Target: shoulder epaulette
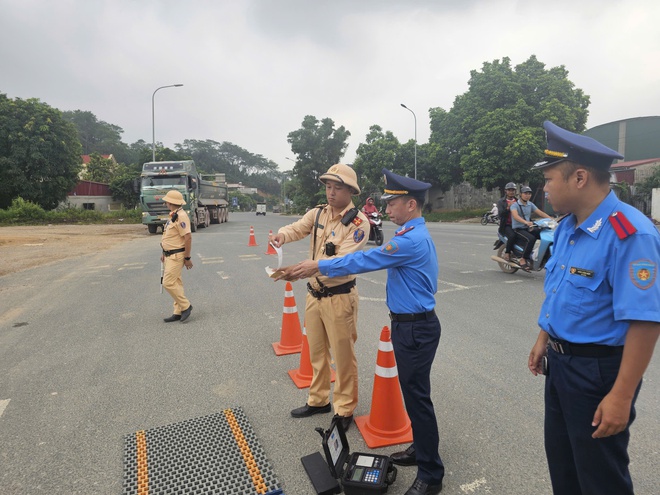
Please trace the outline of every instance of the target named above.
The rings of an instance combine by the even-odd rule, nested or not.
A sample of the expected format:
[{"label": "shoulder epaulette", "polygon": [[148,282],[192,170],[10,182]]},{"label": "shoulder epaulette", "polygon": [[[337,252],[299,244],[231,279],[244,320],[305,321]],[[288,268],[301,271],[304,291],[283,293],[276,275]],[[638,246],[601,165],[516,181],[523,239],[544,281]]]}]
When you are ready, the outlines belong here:
[{"label": "shoulder epaulette", "polygon": [[363,223],[363,220],[357,216],[352,220],[352,222],[353,224],[358,227]]},{"label": "shoulder epaulette", "polygon": [[325,204],[319,204],[314,207],[315,208],[320,208],[322,209],[329,205]]},{"label": "shoulder epaulette", "polygon": [[414,226],[411,226],[407,228],[400,231],[395,234],[395,236],[399,236],[403,235],[408,232],[414,229]]},{"label": "shoulder epaulette", "polygon": [[630,222],[622,212],[618,211],[612,214],[608,218],[616,233],[619,239],[624,239],[634,234],[637,230]]}]

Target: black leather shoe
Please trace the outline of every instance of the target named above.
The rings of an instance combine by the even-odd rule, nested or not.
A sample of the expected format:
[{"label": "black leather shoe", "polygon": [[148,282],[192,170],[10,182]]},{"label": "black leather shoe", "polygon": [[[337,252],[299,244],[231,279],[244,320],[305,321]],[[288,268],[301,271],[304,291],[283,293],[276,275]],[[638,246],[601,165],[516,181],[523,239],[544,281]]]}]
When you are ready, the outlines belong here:
[{"label": "black leather shoe", "polygon": [[193,308],[191,304],[188,308],[181,313],[180,320],[183,323],[189,317]]},{"label": "black leather shoe", "polygon": [[333,419],[338,418],[340,418],[340,424],[341,424],[344,431],[344,433],[348,431],[353,421],[353,415],[340,417],[336,414]]},{"label": "black leather shoe", "polygon": [[416,458],[416,454],[414,445],[411,445],[404,451],[394,453],[390,455],[391,461],[395,464],[403,466],[411,466],[417,464]]},{"label": "black leather shoe", "polygon": [[418,478],[416,478],[412,486],[405,493],[405,495],[435,495],[439,494],[442,490],[442,481],[436,485],[430,485],[423,481]]},{"label": "black leather shoe", "polygon": [[295,409],[291,411],[291,416],[298,418],[302,418],[311,416],[317,414],[323,413],[327,413],[331,411],[331,405],[329,404],[322,406],[311,406],[305,403],[305,406]]},{"label": "black leather shoe", "polygon": [[172,316],[165,318],[164,317],[164,322],[172,322],[176,321],[181,320],[181,315],[175,314],[172,315]]}]

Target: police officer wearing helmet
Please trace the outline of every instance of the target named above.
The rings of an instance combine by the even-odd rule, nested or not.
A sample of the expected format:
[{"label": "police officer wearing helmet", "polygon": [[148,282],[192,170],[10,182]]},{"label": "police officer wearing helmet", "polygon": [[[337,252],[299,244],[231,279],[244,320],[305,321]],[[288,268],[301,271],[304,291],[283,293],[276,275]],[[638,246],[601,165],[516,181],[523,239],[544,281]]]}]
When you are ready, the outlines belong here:
[{"label": "police officer wearing helmet", "polygon": [[439,493],[442,489],[444,466],[438,452],[439,438],[436,416],[430,394],[430,373],[441,333],[441,326],[434,309],[438,275],[438,262],[435,246],[427,229],[422,213],[426,192],[432,185],[383,169],[385,184],[383,199],[387,204],[386,212],[392,222],[401,227],[390,241],[381,247],[331,259],[310,260],[285,268],[284,278],[292,280],[320,274],[333,277],[387,269],[386,301],[390,311],[392,339],[403,397],[413,430],[413,443],[407,450],[391,455],[393,462],[402,465],[418,465],[417,477],[405,495],[426,495]]},{"label": "police officer wearing helmet", "polygon": [[600,494],[633,495],[633,486],[629,470],[628,445],[631,425],[636,415],[635,404],[644,373],[651,359],[660,331],[660,285],[657,280],[660,257],[660,235],[654,225],[637,209],[620,201],[609,186],[611,163],[624,157],[589,137],[575,134],[546,121],[544,125],[547,141],[546,159],[533,167],[543,171],[547,199],[558,213],[567,215],[555,230],[553,255],[546,265],[545,296],[538,321],[541,331],[529,355],[528,366],[534,376],[545,372],[545,445],[553,491],[557,495]]},{"label": "police officer wearing helmet", "polygon": [[[350,427],[358,399],[358,372],[354,346],[357,336],[358,293],[354,276],[346,275],[332,277],[321,275],[309,279],[305,311],[305,322],[313,374],[306,405],[290,411],[293,417],[300,418],[330,411],[331,365],[331,348],[333,352],[336,368],[336,376],[333,395],[334,414],[341,417],[341,423],[345,430]],[[367,243],[369,223],[366,216],[353,205],[352,196],[360,194],[356,173],[349,165],[335,164],[318,179],[325,185],[328,204],[310,209],[300,220],[282,228],[270,240],[276,247],[310,236],[309,256],[312,260],[329,259],[360,250]]]},{"label": "police officer wearing helmet", "polygon": [[192,237],[189,217],[182,207],[186,203],[181,193],[175,190],[170,190],[162,199],[170,211],[170,218],[164,226],[161,244],[162,251],[161,260],[164,265],[163,286],[173,299],[174,303],[173,313],[170,317],[164,318],[164,322],[186,321],[191,314],[192,306],[184,294],[183,283],[181,273],[184,266],[189,270],[193,267],[191,256]]}]

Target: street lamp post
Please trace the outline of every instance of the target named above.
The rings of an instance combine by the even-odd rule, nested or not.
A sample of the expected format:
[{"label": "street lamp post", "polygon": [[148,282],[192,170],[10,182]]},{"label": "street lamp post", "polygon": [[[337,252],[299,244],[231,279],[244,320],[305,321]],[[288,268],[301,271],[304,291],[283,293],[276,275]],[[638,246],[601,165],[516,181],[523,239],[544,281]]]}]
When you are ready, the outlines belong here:
[{"label": "street lamp post", "polygon": [[414,112],[404,104],[403,103],[399,104],[404,108],[408,110],[413,114],[414,120],[414,131],[415,135],[414,142],[414,177],[416,180],[417,174],[417,129],[416,116]]},{"label": "street lamp post", "polygon": [[184,84],[174,84],[172,85],[168,85],[160,87],[155,90],[152,95],[152,161],[156,162],[155,161],[155,122],[154,101],[156,92],[161,89],[171,87],[180,87]]}]

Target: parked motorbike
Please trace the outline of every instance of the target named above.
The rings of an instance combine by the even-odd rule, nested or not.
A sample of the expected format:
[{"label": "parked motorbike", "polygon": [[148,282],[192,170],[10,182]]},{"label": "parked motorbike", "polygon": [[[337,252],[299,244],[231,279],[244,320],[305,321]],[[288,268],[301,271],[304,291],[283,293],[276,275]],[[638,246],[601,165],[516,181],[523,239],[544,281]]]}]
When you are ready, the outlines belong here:
[{"label": "parked motorbike", "polygon": [[493,208],[488,212],[483,215],[481,219],[481,225],[487,225],[490,223],[499,224],[500,220],[498,214],[498,210],[496,204],[493,204]]},{"label": "parked motorbike", "polygon": [[[540,228],[540,238],[536,243],[535,247],[532,253],[532,265],[530,268],[535,271],[539,271],[543,269],[552,254],[554,237],[554,230],[558,224],[557,220],[550,218],[539,218],[534,223],[536,228]],[[514,273],[521,268],[517,262],[521,257],[525,246],[526,240],[519,236],[510,255],[511,260],[507,261],[503,257],[506,246],[507,238],[502,234],[498,232],[498,239],[495,243],[493,249],[497,250],[497,254],[490,257],[498,263],[501,270],[506,273]]]},{"label": "parked motorbike", "polygon": [[384,237],[383,236],[381,215],[377,212],[374,212],[369,215],[367,215],[370,225],[369,241],[375,241],[376,245],[379,246],[383,244]]}]

